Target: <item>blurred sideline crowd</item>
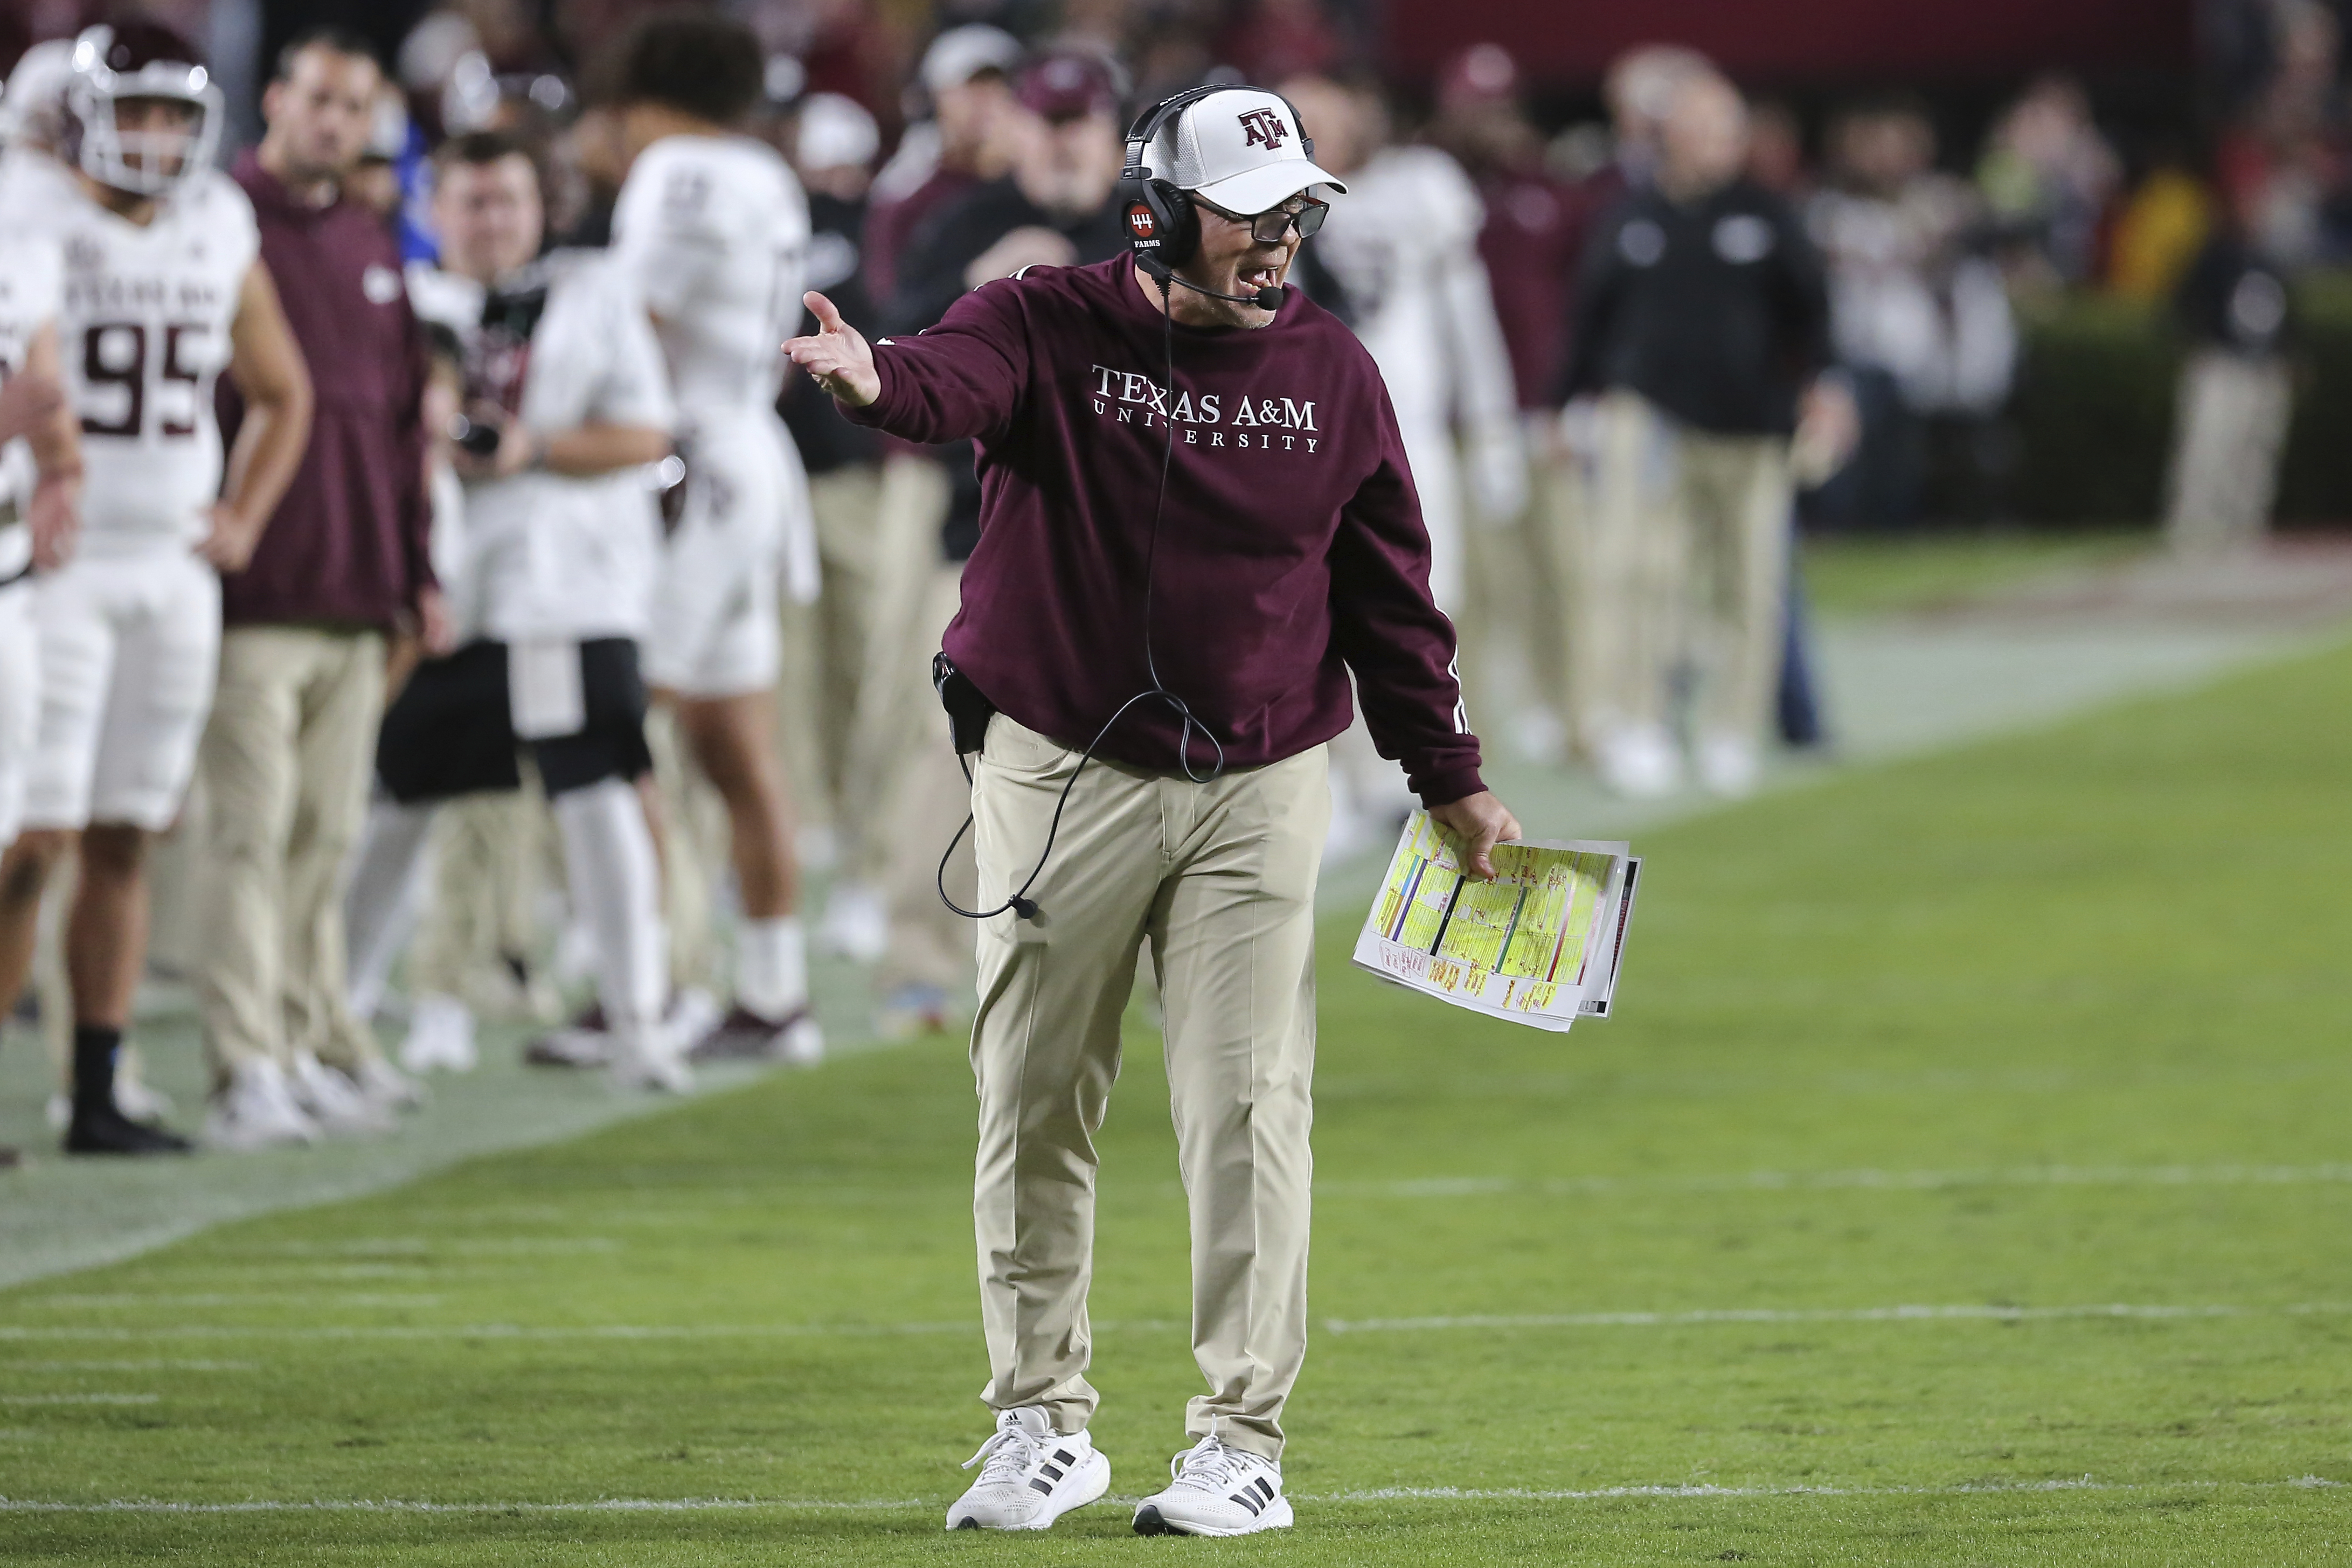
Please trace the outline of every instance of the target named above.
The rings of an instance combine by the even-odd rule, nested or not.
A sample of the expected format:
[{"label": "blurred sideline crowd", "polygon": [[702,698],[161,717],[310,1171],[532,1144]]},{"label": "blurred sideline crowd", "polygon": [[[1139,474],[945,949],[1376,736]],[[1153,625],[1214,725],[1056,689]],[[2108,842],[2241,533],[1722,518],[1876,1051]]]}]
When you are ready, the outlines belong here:
[{"label": "blurred sideline crowd", "polygon": [[[1545,131],[1511,50],[1480,41],[1439,65],[1433,100],[1408,106],[1368,68],[1362,16],[1318,2],[962,7],[918,36],[856,5],[558,6],[546,28],[515,0],[469,0],[428,13],[389,60],[347,33],[305,34],[271,63],[258,144],[212,168],[229,108],[184,34],[134,19],[33,45],[0,101],[0,435],[11,438],[0,543],[0,985],[55,1055],[68,1150],[142,1154],[185,1148],[123,1039],[142,972],[193,984],[214,1074],[204,1141],[247,1150],[392,1129],[428,1073],[472,1068],[478,1016],[534,1020],[530,1061],[673,1089],[712,1059],[820,1060],[807,975],[812,944],[870,968],[886,1034],[952,1028],[970,1011],[971,933],[938,895],[971,896],[969,846],[941,862],[968,795],[928,684],[981,512],[971,449],[913,447],[850,425],[774,352],[815,288],[868,336],[919,332],[986,279],[1120,254],[1122,133],[1139,108],[1202,79],[1276,87],[1349,187],[1289,279],[1354,328],[1388,381],[1433,539],[1433,589],[1458,626],[1472,717],[1490,752],[1585,769],[1627,796],[1752,791],[1771,747],[1825,740],[1807,662],[1796,531],[1910,527],[1933,471],[1997,480],[2024,313],[2053,292],[2099,289],[2176,311],[2198,346],[2183,372],[2168,526],[2183,550],[2220,550],[2263,528],[2289,416],[2293,277],[2352,249],[2334,11],[2311,0],[2235,6],[2210,169],[2170,149],[2130,175],[2073,80],[2036,79],[1999,114],[1971,162],[1948,155],[1926,103],[1897,92],[1838,104],[1813,130],[1786,102],[1749,100],[1703,55],[1663,45],[1623,57],[1603,84],[1606,121]],[[1332,856],[1380,844],[1412,801],[1360,727],[1334,746]],[[803,909],[803,872],[828,873],[822,909]]]}]

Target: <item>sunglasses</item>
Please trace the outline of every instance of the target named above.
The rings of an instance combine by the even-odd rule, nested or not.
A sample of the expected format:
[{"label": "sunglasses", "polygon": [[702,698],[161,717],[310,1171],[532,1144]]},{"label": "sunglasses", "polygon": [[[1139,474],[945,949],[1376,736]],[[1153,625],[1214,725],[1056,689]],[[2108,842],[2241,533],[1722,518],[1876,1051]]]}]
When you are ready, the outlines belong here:
[{"label": "sunglasses", "polygon": [[1197,197],[1200,205],[1233,222],[1247,226],[1254,240],[1261,244],[1280,244],[1294,226],[1302,240],[1314,235],[1322,226],[1328,210],[1328,202],[1299,196],[1281,206],[1253,216],[1232,213]]}]

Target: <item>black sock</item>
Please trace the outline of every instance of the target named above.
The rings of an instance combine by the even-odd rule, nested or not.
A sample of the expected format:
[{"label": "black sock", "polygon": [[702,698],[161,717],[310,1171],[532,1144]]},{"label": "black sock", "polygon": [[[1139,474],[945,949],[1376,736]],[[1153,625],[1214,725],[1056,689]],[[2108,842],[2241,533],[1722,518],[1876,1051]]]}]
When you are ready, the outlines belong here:
[{"label": "black sock", "polygon": [[112,1108],[116,1060],[121,1042],[122,1031],[117,1027],[77,1024],[74,1033],[73,1067],[73,1101],[76,1117]]}]

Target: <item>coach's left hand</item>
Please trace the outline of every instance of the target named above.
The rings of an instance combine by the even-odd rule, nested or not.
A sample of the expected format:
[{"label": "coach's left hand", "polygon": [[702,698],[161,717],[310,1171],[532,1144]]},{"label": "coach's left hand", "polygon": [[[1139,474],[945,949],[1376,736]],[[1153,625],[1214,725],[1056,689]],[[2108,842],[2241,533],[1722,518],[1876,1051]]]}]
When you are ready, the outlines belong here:
[{"label": "coach's left hand", "polygon": [[1492,792],[1482,792],[1456,801],[1427,808],[1430,816],[1454,840],[1466,867],[1482,880],[1493,880],[1495,874],[1489,852],[1499,842],[1520,838],[1522,827],[1509,809]]}]

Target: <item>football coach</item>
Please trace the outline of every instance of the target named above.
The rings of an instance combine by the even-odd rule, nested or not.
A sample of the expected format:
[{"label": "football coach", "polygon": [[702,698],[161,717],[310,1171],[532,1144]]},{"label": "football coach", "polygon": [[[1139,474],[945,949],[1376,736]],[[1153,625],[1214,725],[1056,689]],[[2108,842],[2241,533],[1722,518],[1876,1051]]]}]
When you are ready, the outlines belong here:
[{"label": "football coach", "polygon": [[971,291],[919,337],[867,343],[819,293],[806,298],[822,331],[784,346],[856,421],[919,443],[975,438],[983,500],[980,537],[936,670],[972,769],[981,984],[971,1049],[980,1103],[974,1212],[994,1431],[975,1458],[980,1479],[948,1512],[949,1528],[1040,1529],[1107,1490],[1110,1466],[1086,1434],[1098,1395],[1087,1380],[1097,1131],[1119,1064],[1119,1023],[1145,939],[1160,981],[1172,1113],[1191,1214],[1192,1344],[1210,1392],[1191,1401],[1172,1483],[1139,1505],[1137,1531],[1229,1536],[1292,1523],[1282,1489],[1283,1408],[1305,1357],[1310,1181],[1314,894],[1329,809],[1325,744],[1350,723],[1350,676],[1370,731],[1479,873],[1519,825],[1484,784],[1454,665],[1456,637],[1428,591],[1430,547],[1393,414],[1376,366],[1346,327],[1284,281],[1341,184],[1318,166],[1294,110],[1276,93],[1231,87],[1181,93],[1148,111],[1130,133],[1119,187],[1132,252],[1093,266],[1032,268]]}]

